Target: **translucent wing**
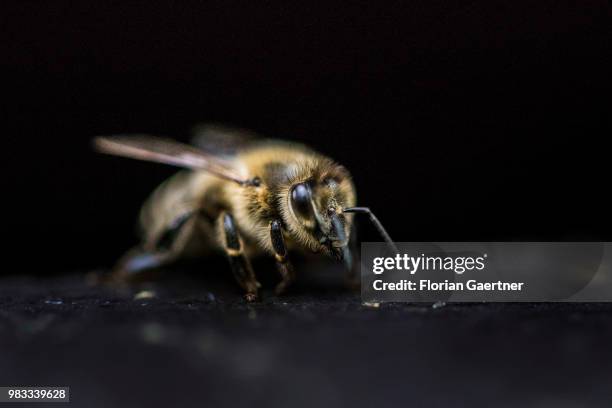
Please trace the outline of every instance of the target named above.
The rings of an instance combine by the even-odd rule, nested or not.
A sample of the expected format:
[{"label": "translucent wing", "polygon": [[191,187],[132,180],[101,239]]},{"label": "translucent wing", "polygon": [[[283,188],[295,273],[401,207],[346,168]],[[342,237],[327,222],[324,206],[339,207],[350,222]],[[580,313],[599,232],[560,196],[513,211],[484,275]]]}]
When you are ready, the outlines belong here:
[{"label": "translucent wing", "polygon": [[125,136],[98,137],[94,139],[94,146],[97,151],[107,154],[131,158],[139,160],[161,163],[191,169],[207,171],[219,177],[242,184],[248,183],[231,162],[215,154],[205,152],[197,148],[168,139],[147,135],[131,135]]},{"label": "translucent wing", "polygon": [[249,130],[231,127],[223,125],[210,123],[196,125],[192,131],[193,135],[192,144],[199,148],[209,152],[224,156],[230,156],[234,154],[239,150],[261,139],[259,135]]}]

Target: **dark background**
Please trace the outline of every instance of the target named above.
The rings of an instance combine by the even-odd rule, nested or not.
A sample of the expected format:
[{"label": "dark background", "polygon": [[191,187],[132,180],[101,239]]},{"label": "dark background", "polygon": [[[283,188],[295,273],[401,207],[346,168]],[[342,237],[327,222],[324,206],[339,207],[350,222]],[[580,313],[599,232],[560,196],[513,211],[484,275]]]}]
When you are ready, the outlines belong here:
[{"label": "dark background", "polygon": [[[1,224],[9,239],[9,256],[24,261],[16,272],[35,271],[44,273],[108,265],[136,240],[133,231],[139,205],[152,189],[175,170],[154,164],[97,156],[88,148],[91,137],[102,134],[148,132],[188,140],[190,127],[197,122],[221,122],[249,128],[268,136],[305,142],[345,164],[353,172],[361,204],[374,208],[395,240],[610,240],[608,146],[604,143],[610,136],[611,51],[610,12],[605,1],[425,1],[403,2],[197,2],[15,2],[2,12],[3,125],[3,201],[9,205]],[[378,239],[367,228],[363,239]]]}]

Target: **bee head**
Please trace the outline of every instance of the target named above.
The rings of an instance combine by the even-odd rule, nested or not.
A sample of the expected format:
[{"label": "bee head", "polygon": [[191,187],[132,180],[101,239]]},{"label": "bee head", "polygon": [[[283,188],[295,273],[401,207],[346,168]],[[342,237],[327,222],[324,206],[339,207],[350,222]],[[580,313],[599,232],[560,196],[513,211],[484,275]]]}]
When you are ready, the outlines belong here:
[{"label": "bee head", "polygon": [[347,170],[334,163],[325,163],[328,165],[312,169],[305,176],[296,178],[288,188],[286,197],[288,210],[285,215],[285,220],[289,230],[297,239],[314,251],[323,252],[341,259],[346,255],[347,248],[352,222],[352,214],[344,214],[343,210],[354,205],[355,199],[354,188]]}]

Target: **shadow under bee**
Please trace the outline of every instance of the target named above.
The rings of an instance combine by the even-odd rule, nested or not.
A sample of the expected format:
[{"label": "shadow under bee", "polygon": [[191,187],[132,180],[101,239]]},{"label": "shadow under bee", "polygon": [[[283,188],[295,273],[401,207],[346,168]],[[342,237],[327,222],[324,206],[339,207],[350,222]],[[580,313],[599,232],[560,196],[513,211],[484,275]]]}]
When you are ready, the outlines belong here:
[{"label": "shadow under bee", "polygon": [[[133,278],[116,280],[112,278],[111,274],[103,273],[97,277],[97,283],[116,289],[137,292],[141,290],[154,288],[158,291],[163,291],[167,288],[171,293],[173,288],[188,288],[195,293],[210,293],[220,296],[241,297],[241,290],[236,285],[231,275],[227,273],[227,260],[225,256],[219,254],[195,259],[182,259],[162,267],[149,269],[144,273],[135,274]],[[354,286],[347,285],[346,276],[342,266],[332,259],[324,258],[314,255],[297,253],[293,258],[296,271],[296,279],[293,285],[287,291],[288,295],[294,295],[324,293],[338,293],[355,292]],[[254,268],[258,269],[258,279],[262,285],[262,293],[268,297],[276,298],[273,288],[280,281],[274,260],[267,257],[257,257],[252,260]]]}]

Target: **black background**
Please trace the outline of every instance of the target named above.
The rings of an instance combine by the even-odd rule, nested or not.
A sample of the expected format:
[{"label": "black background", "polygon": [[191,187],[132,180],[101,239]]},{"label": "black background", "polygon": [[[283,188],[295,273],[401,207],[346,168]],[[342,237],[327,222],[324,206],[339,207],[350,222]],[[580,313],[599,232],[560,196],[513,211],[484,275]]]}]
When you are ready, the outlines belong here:
[{"label": "black background", "polygon": [[[354,175],[361,204],[374,208],[395,240],[610,240],[608,147],[605,143],[610,136],[611,47],[610,14],[605,1],[428,1],[400,2],[103,2],[16,2],[3,13],[2,67],[3,89],[3,201],[9,206],[1,223],[9,241],[8,254],[23,261],[17,272],[70,270],[109,264],[136,240],[132,231],[139,205],[149,192],[174,170],[153,164],[97,156],[90,151],[89,140],[99,134],[147,132],[188,140],[190,126],[198,122],[221,122],[250,128],[265,135],[305,142],[345,164]],[[367,229],[364,238],[378,239]]]}]

